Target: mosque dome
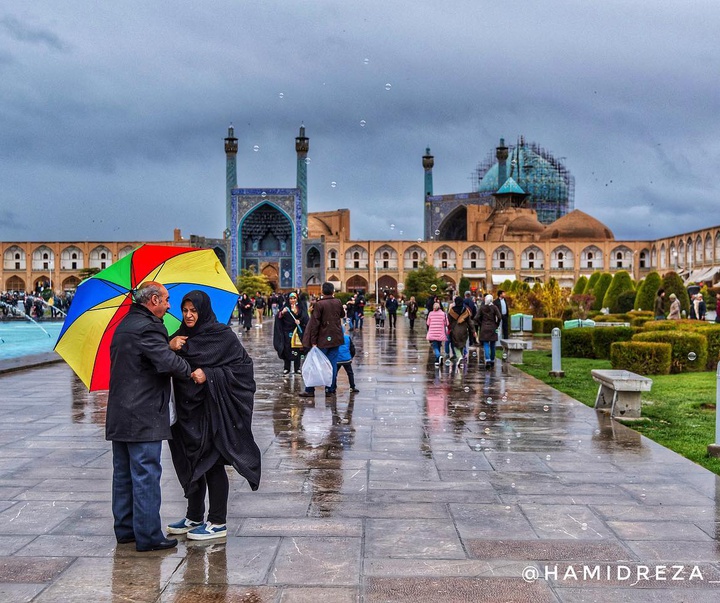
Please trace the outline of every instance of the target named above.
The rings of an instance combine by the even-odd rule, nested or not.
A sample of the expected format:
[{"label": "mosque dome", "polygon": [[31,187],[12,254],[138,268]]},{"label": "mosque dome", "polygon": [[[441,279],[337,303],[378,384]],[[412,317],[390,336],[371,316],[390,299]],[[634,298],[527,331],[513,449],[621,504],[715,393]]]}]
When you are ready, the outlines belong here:
[{"label": "mosque dome", "polygon": [[331,235],[332,231],[329,225],[319,218],[310,214],[308,216],[307,226],[310,239],[311,238],[319,238],[323,235]]},{"label": "mosque dome", "polygon": [[[539,221],[544,224],[549,224],[572,210],[574,205],[574,178],[566,168],[561,160],[555,158],[551,153],[534,143],[526,144],[521,137],[518,146],[508,148],[501,142],[507,156],[505,163],[505,179],[513,178],[528,195],[527,206],[537,211]],[[503,183],[499,181],[499,165],[495,152],[477,168],[478,191],[482,196],[495,194]]]},{"label": "mosque dome", "polygon": [[541,240],[553,240],[557,239],[572,240],[614,240],[614,235],[602,222],[580,210],[576,209],[547,226],[544,232],[541,236]]},{"label": "mosque dome", "polygon": [[511,221],[507,228],[507,233],[516,235],[525,234],[540,234],[545,231],[546,227],[538,221],[537,216],[534,214],[523,214]]}]

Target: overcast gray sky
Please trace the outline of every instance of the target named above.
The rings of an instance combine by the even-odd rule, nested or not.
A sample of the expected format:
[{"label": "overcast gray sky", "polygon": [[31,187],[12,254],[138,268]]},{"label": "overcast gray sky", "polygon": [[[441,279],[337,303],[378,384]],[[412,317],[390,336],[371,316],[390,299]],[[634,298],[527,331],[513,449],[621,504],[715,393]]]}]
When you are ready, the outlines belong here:
[{"label": "overcast gray sky", "polygon": [[420,160],[427,145],[435,156],[435,194],[471,191],[471,173],[504,136],[510,144],[521,134],[562,158],[577,181],[575,206],[605,222],[619,239],[652,238],[718,224],[720,191],[720,3],[715,0],[466,0],[441,1],[211,0],[204,2],[5,0],[0,8],[0,240],[167,240],[176,226],[185,234],[220,236],[224,228],[225,166],[223,139],[231,121],[239,138],[238,177],[240,187],[295,187],[294,138],[302,121],[310,138],[309,211],[350,208],[353,239],[418,238],[422,233],[423,172]]}]

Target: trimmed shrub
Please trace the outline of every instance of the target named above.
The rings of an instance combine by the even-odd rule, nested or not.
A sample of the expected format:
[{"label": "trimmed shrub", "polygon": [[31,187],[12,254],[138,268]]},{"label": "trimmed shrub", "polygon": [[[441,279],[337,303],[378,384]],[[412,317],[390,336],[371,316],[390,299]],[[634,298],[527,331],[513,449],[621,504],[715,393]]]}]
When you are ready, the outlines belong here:
[{"label": "trimmed shrub", "polygon": [[680,302],[681,310],[684,310],[688,315],[690,304],[689,295],[682,279],[677,273],[670,271],[663,276],[662,287],[665,291],[666,294],[664,300],[664,309],[666,313],[669,311],[670,304],[669,295],[674,292]]},{"label": "trimmed shrub", "polygon": [[573,295],[583,294],[586,288],[588,280],[587,276],[580,276],[574,286],[572,290]]},{"label": "trimmed shrub", "polygon": [[625,314],[600,314],[593,318],[596,323],[599,322],[601,323],[606,322],[629,322],[629,317]]},{"label": "trimmed shrub", "polygon": [[593,326],[573,329],[563,329],[561,343],[562,351],[562,355],[566,357],[594,358],[594,354],[592,338]]},{"label": "trimmed shrub", "polygon": [[[632,341],[663,343],[672,344],[671,373],[692,372],[704,371],[707,364],[708,352],[708,345],[706,337],[700,334],[686,331],[653,331],[635,334]],[[693,361],[688,358],[690,354],[695,354]]]},{"label": "trimmed shrub", "polygon": [[612,275],[609,273],[602,273],[593,287],[593,294],[595,297],[595,301],[592,309],[595,311],[599,311],[604,307],[603,303],[605,295],[613,279]]},{"label": "trimmed shrub", "polygon": [[534,316],[532,323],[533,328],[532,330],[534,334],[551,334],[553,328],[562,328],[562,320],[553,318],[535,318]]},{"label": "trimmed shrub", "polygon": [[720,325],[708,325],[697,328],[697,332],[706,337],[708,348],[708,355],[706,368],[710,371],[715,371],[720,360]]},{"label": "trimmed shrub", "polygon": [[613,369],[628,370],[642,375],[669,374],[671,366],[672,346],[668,343],[660,343],[627,341],[612,343],[610,347],[610,360]]},{"label": "trimmed shrub", "polygon": [[619,312],[628,312],[633,310],[635,300],[636,296],[636,291],[626,291],[622,293],[618,296],[617,307]]},{"label": "trimmed shrub", "polygon": [[610,354],[610,347],[612,343],[631,340],[635,332],[632,327],[597,327],[593,330],[592,337],[594,354],[596,358],[607,359]]},{"label": "trimmed shrub", "polygon": [[653,317],[641,316],[631,318],[630,323],[632,327],[642,327],[648,322],[653,321]]},{"label": "trimmed shrub", "polygon": [[661,320],[657,321],[653,320],[646,322],[643,326],[644,331],[694,331],[698,329],[698,327],[705,324],[694,320],[686,319],[682,320]]},{"label": "trimmed shrub", "polygon": [[637,290],[634,306],[634,310],[647,310],[652,311],[658,289],[661,287],[662,281],[660,275],[655,271],[651,271],[643,280]]},{"label": "trimmed shrub", "polygon": [[[602,273],[599,271],[595,271],[589,277],[585,288],[583,292],[585,294],[594,294],[594,288]],[[598,297],[595,295],[596,299]]]},{"label": "trimmed shrub", "polygon": [[[605,293],[602,303],[602,307],[609,308],[610,312],[615,313],[621,312],[619,305],[619,299],[620,295],[628,291],[633,291],[634,289],[632,278],[627,270],[620,270],[613,276],[610,284]],[[633,309],[631,305],[629,309]]]}]

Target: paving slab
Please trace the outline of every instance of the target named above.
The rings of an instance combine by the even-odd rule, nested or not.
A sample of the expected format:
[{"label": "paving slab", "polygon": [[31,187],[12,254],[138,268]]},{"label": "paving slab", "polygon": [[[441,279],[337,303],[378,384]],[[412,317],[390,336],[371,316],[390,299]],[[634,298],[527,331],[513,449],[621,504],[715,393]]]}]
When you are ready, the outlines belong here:
[{"label": "paving slab", "polygon": [[[713,474],[506,364],[486,371],[472,349],[467,367],[435,370],[423,328],[410,332],[402,318],[397,330],[356,332],[354,366],[359,393],[349,393],[345,372],[339,376],[338,396],[326,399],[320,388],[311,404],[297,396],[304,388],[300,376],[285,376],[272,347],[272,328],[254,329],[241,337],[255,364],[257,385],[253,430],[263,455],[263,479],[256,493],[231,470],[227,538],[216,542],[190,542],[181,537],[177,549],[143,554],[114,542],[110,504],[111,452],[103,436],[107,393],[89,393],[64,363],[12,362],[12,370],[0,375],[0,598],[4,602],[118,601],[177,602],[245,601],[283,603],[526,601],[565,603],[584,601],[720,601],[720,480]],[[163,447],[163,519],[170,522],[184,515],[186,503],[173,471],[169,450]],[[683,566],[677,580],[670,579],[674,566]]]}]

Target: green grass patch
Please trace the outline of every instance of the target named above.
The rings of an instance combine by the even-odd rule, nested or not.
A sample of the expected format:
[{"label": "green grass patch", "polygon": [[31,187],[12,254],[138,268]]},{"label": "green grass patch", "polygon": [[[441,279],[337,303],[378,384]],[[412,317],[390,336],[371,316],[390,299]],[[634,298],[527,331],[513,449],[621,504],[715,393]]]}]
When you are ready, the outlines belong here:
[{"label": "green grass patch", "polygon": [[[715,441],[715,422],[716,378],[715,371],[669,375],[653,375],[652,391],[642,394],[642,416],[648,421],[625,424],[654,441],[719,475],[720,471],[720,460],[708,457],[707,446]],[[593,380],[590,373],[591,369],[611,369],[610,361],[578,358],[562,358],[562,368],[566,376],[562,378],[548,376],[551,366],[551,353],[547,351],[528,351],[523,354],[524,364],[517,367],[554,388],[592,407],[599,387]]]}]

